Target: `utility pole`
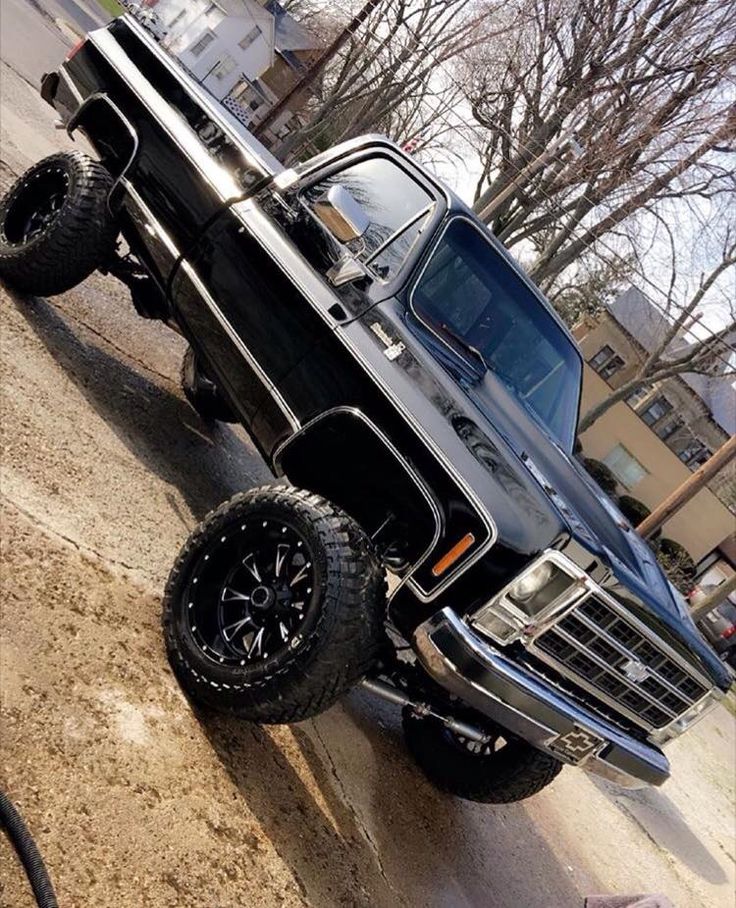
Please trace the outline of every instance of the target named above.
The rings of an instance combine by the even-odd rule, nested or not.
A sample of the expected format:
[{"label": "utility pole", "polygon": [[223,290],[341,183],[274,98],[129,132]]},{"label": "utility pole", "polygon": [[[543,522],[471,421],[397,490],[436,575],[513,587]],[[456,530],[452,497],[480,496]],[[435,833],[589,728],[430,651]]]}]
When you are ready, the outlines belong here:
[{"label": "utility pole", "polygon": [[693,605],[690,611],[691,616],[694,621],[698,621],[704,617],[727,598],[730,594],[736,590],[736,574],[733,574],[730,578],[719,584],[711,593],[700,599]]},{"label": "utility pole", "polygon": [[256,136],[261,136],[275,121],[280,114],[285,110],[292,99],[315,81],[333,55],[340,49],[370,14],[384,0],[368,0],[361,9],[331,43],[307,69],[301,78],[271,109],[260,123],[252,129]]},{"label": "utility pole", "polygon": [[638,533],[645,538],[652,536],[670,517],[678,511],[724,467],[736,456],[736,435],[734,435],[682,484],[676,489],[636,527]]}]

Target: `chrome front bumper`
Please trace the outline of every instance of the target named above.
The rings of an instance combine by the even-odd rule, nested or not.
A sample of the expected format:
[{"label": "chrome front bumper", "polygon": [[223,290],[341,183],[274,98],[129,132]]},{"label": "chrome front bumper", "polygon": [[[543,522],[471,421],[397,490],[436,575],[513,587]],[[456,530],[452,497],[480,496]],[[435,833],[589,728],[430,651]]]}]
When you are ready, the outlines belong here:
[{"label": "chrome front bumper", "polygon": [[416,652],[424,668],[441,686],[519,737],[565,762],[580,766],[627,787],[663,784],[670,775],[669,762],[659,748],[638,740],[598,715],[587,710],[563,692],[522,666],[512,661],[472,631],[452,610],[445,608],[417,628],[414,638]]}]

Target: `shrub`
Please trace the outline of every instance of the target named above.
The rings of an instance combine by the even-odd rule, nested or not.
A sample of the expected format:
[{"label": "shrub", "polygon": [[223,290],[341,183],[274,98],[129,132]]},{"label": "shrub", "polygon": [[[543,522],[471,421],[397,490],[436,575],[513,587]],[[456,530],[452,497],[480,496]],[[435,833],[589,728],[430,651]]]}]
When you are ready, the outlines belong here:
[{"label": "shrub", "polygon": [[697,570],[695,562],[685,548],[674,540],[667,538],[662,538],[659,542],[655,551],[656,556],[661,566],[674,586],[685,596],[691,590]]},{"label": "shrub", "polygon": [[618,500],[618,505],[620,510],[629,521],[635,527],[650,515],[651,511],[644,503],[632,496],[626,495],[621,495]]},{"label": "shrub", "polygon": [[611,497],[615,497],[617,486],[617,480],[609,468],[603,463],[592,458],[584,458],[583,462],[586,470],[592,477],[604,492]]}]

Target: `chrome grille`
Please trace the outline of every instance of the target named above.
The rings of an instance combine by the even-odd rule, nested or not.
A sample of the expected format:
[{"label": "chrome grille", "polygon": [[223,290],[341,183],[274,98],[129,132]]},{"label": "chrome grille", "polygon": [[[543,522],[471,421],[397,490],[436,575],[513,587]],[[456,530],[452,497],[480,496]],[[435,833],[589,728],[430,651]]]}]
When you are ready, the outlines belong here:
[{"label": "chrome grille", "polygon": [[591,595],[532,641],[529,649],[540,658],[626,715],[650,728],[662,728],[687,710],[707,693],[707,687],[638,627],[632,618],[602,599]]}]

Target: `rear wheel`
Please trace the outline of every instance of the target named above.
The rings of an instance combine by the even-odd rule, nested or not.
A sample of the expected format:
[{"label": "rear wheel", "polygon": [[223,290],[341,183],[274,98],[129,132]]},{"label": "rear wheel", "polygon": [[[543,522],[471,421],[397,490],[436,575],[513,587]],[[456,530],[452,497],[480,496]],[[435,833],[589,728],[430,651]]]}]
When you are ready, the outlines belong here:
[{"label": "rear wheel", "polygon": [[0,203],[0,277],[14,288],[25,293],[49,296],[61,293],[76,285],[109,260],[114,251],[118,228],[116,221],[108,209],[107,201],[114,180],[102,165],[85,154],[73,152],[52,155],[34,165],[13,185]]},{"label": "rear wheel", "polygon": [[510,803],[530,797],[552,782],[564,765],[554,758],[523,741],[505,737],[500,729],[484,744],[460,736],[437,720],[419,717],[407,710],[402,719],[407,744],[416,761],[431,781],[440,789],[461,798],[484,803]]},{"label": "rear wheel", "polygon": [[185,395],[190,404],[206,422],[217,421],[232,423],[238,421],[232,409],[220,392],[215,382],[206,375],[201,367],[193,349],[189,346],[183,358],[181,372],[181,385]]},{"label": "rear wheel", "polygon": [[234,497],[208,516],[187,541],[171,572],[164,598],[163,626],[170,663],[185,691],[198,703],[251,720],[269,723],[295,722],[324,710],[370,671],[382,643],[385,606],[385,577],[367,536],[351,518],[317,495],[284,486],[260,488]]}]

